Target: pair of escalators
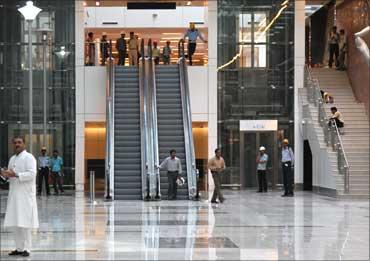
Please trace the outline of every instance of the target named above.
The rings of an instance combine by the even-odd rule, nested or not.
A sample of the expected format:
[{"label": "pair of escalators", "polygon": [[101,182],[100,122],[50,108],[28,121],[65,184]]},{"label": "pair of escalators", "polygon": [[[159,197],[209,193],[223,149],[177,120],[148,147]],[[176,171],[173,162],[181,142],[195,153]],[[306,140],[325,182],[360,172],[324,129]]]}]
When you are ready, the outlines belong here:
[{"label": "pair of escalators", "polygon": [[[187,71],[185,57],[180,52],[178,64],[174,65],[154,65],[154,61],[151,57],[150,40],[147,49],[148,55],[140,58],[139,67],[114,66],[111,70],[110,74],[112,86],[111,91],[111,108],[107,108],[111,124],[111,130],[106,137],[111,136],[108,141],[114,148],[107,149],[107,154],[111,152],[108,167],[110,190],[116,200],[153,200],[167,197],[168,184],[166,171],[159,170],[158,165],[168,156],[171,149],[175,149],[182,164],[182,175],[187,183],[178,188],[177,199],[195,199],[197,191],[196,187],[197,173],[195,166],[195,158],[192,134],[192,126]],[[183,44],[179,43],[179,50],[183,50]],[[142,40],[141,49],[144,54],[143,42]]]}]

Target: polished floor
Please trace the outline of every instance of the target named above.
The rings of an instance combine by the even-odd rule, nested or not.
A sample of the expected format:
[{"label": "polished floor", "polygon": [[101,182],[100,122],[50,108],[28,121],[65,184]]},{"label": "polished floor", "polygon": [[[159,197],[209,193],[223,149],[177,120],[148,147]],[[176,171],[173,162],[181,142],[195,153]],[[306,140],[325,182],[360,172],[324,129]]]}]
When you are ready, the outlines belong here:
[{"label": "polished floor", "polygon": [[[33,232],[33,251],[29,260],[369,260],[369,201],[341,201],[305,192],[297,192],[295,198],[281,198],[279,192],[271,192],[264,194],[258,194],[252,191],[225,191],[226,200],[224,204],[212,205],[207,202],[175,201],[147,202],[138,201],[106,203],[98,199],[96,205],[90,204],[88,199],[80,195],[72,195],[45,197],[39,199],[40,230]],[[2,227],[7,194],[1,193],[1,260],[20,260],[25,258],[9,258],[6,253],[13,248],[12,233]]]}]

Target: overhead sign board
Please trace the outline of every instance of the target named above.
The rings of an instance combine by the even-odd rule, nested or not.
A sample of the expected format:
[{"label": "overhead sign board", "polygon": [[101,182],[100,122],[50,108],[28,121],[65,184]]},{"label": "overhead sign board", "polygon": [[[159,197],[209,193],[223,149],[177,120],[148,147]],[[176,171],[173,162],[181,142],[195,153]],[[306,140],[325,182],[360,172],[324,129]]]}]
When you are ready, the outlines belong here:
[{"label": "overhead sign board", "polygon": [[278,127],[278,121],[276,120],[240,120],[240,131],[254,131],[252,132],[261,131],[277,131]]}]

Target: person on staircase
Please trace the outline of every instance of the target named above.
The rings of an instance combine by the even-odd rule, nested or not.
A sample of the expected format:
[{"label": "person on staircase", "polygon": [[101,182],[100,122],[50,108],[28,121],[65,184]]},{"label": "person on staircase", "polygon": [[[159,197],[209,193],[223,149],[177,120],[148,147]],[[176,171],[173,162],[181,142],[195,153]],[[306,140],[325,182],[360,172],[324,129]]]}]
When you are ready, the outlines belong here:
[{"label": "person on staircase", "polygon": [[135,37],[134,32],[130,32],[130,38],[128,41],[128,45],[129,51],[128,56],[129,54],[129,65],[132,66],[137,66],[138,64],[138,59],[139,43],[137,39]]},{"label": "person on staircase", "polygon": [[102,38],[100,43],[101,59],[101,65],[103,65],[103,67],[106,63],[106,61],[109,56],[109,43],[107,38],[107,34],[104,32],[103,31]]},{"label": "person on staircase", "polygon": [[171,42],[169,41],[167,41],[165,46],[163,47],[163,51],[162,55],[163,63],[164,65],[168,65],[170,64],[171,54],[172,51],[170,45]]},{"label": "person on staircase", "polygon": [[180,176],[182,174],[182,170],[181,161],[177,156],[176,158],[176,150],[172,149],[171,151],[170,149],[170,156],[165,159],[160,165],[159,168],[162,170],[167,170],[168,184],[169,184],[168,189],[168,200],[176,200],[177,196],[177,180]]},{"label": "person on staircase", "polygon": [[343,128],[344,126],[344,122],[341,114],[336,107],[332,107],[330,108],[332,115],[329,119],[328,127],[329,125],[329,127],[333,125],[333,122],[335,122],[337,127],[339,128]]},{"label": "person on staircase", "polygon": [[345,61],[347,50],[347,36],[344,29],[342,29],[340,30],[339,51],[339,58],[337,70],[342,70],[342,71],[346,70]]},{"label": "person on staircase", "polygon": [[[329,68],[332,68],[333,61],[335,62],[336,68],[338,65],[339,47],[339,41],[340,37],[337,31],[337,27],[335,26],[333,26],[332,31],[330,34],[329,39]],[[334,61],[334,57],[335,55],[335,59]]]}]

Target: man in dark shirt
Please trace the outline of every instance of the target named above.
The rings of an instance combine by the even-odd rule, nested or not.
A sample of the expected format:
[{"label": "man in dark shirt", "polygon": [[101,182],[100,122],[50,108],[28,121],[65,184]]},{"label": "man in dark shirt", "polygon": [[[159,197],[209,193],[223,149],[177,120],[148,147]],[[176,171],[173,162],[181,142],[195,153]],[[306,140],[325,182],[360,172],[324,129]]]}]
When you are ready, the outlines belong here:
[{"label": "man in dark shirt", "polygon": [[116,44],[116,48],[118,52],[119,56],[118,66],[119,65],[125,65],[125,59],[127,51],[127,44],[125,38],[125,33],[123,32],[121,32],[121,37],[117,39]]}]

